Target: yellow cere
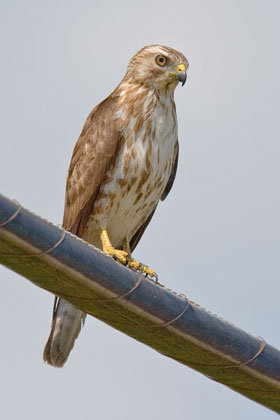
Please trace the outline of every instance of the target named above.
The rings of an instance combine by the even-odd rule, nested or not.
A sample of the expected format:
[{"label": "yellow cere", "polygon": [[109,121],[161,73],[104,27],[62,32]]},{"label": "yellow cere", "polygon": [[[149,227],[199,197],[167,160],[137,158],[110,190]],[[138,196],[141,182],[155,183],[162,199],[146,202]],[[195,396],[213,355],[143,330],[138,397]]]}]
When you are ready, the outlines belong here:
[{"label": "yellow cere", "polygon": [[185,71],[186,70],[186,66],[184,64],[180,64],[177,69],[179,71],[177,72]]}]

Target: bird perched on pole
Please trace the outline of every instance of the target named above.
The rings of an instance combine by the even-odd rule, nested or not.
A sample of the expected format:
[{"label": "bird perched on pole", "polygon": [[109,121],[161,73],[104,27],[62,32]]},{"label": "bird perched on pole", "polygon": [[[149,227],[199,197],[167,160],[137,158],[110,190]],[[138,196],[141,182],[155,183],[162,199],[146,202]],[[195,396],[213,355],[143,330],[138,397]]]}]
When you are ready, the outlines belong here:
[{"label": "bird perched on pole", "polygon": [[[92,110],[87,119],[73,152],[67,179],[63,227],[97,247],[121,263],[152,276],[156,275],[153,270],[132,258],[132,253],[142,236],[153,215],[160,200],[164,200],[172,187],[176,173],[179,149],[176,110],[174,99],[174,90],[180,81],[184,86],[187,75],[188,61],[183,54],[167,46],[153,45],[145,47],[135,54],[130,61],[124,78],[112,93]],[[63,299],[55,298],[51,331],[44,350],[43,359],[52,366],[62,367],[67,359],[87,315]]]}]

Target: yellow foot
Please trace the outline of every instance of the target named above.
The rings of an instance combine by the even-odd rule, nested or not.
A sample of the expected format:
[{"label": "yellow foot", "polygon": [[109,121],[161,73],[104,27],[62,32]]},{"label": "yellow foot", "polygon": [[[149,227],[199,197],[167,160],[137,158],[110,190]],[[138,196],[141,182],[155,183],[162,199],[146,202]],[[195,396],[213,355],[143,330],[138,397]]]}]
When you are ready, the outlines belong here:
[{"label": "yellow foot", "polygon": [[106,230],[102,230],[101,235],[101,239],[103,247],[103,252],[104,252],[112,257],[118,261],[123,264],[126,264],[127,260],[126,256],[127,258],[128,253],[122,250],[115,249],[112,245],[109,238],[108,234]]},{"label": "yellow foot", "polygon": [[121,263],[125,265],[126,264],[130,267],[142,273],[146,274],[157,281],[157,274],[151,269],[149,267],[142,264],[138,261],[134,260],[131,256],[131,252],[129,242],[126,238],[123,245],[124,250],[115,249],[112,245],[107,232],[105,229],[103,229],[100,236],[102,242],[103,248],[103,252],[109,255]]},{"label": "yellow foot", "polygon": [[123,245],[123,249],[127,252],[127,264],[129,267],[134,269],[140,272],[144,273],[153,278],[153,276],[156,280],[157,283],[158,278],[157,274],[151,269],[147,266],[144,265],[138,261],[134,260],[131,256],[131,251],[129,242],[128,238],[125,238]]},{"label": "yellow foot", "polygon": [[126,264],[127,260],[127,253],[124,251],[116,249],[113,246],[104,248],[103,249],[104,252],[112,257],[118,261],[123,264]]},{"label": "yellow foot", "polygon": [[138,261],[131,259],[129,259],[127,265],[132,268],[138,271],[145,273],[151,277],[157,277],[156,273],[151,269],[147,266],[144,265]]}]

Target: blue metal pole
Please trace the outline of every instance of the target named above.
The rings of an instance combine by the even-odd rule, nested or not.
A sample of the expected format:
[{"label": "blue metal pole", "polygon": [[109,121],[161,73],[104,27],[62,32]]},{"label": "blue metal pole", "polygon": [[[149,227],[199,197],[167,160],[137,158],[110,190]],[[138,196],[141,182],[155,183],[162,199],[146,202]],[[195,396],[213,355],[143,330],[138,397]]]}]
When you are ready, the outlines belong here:
[{"label": "blue metal pole", "polygon": [[130,336],[146,344],[165,355],[206,375],[212,379],[275,411],[280,414],[280,352],[260,338],[255,338],[246,332],[211,314],[186,298],[134,272],[118,263],[92,246],[24,209],[18,204],[0,195],[0,263],[22,275],[40,287],[66,299],[84,311],[94,316]]}]

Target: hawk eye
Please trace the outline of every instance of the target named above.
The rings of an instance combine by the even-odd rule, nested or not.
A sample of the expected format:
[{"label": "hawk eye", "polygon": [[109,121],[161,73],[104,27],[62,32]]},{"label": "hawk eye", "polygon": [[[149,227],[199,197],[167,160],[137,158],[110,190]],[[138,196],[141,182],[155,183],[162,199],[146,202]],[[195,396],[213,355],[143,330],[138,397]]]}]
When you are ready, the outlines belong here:
[{"label": "hawk eye", "polygon": [[155,60],[158,65],[162,67],[166,65],[167,61],[167,58],[166,57],[162,55],[157,55],[159,56],[156,56]]}]

